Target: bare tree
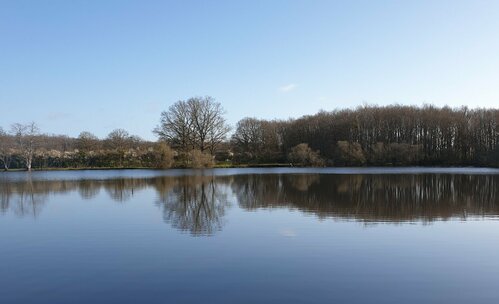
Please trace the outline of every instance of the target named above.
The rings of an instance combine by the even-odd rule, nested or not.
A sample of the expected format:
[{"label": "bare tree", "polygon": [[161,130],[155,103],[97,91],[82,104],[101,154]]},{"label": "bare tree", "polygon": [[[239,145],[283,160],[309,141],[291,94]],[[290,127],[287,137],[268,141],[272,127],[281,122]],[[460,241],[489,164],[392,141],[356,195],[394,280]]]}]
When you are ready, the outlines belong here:
[{"label": "bare tree", "polygon": [[237,124],[236,130],[232,137],[232,144],[236,151],[237,152],[246,154],[245,158],[252,159],[256,158],[260,154],[263,147],[264,138],[263,125],[262,121],[255,118],[248,118],[241,119]]},{"label": "bare tree", "polygon": [[9,169],[13,153],[14,143],[12,136],[9,136],[0,126],[0,161],[4,167],[5,172]]},{"label": "bare tree", "polygon": [[91,133],[86,131],[84,131],[79,134],[76,143],[77,148],[82,151],[87,152],[96,150],[99,146],[99,141],[98,137]]},{"label": "bare tree", "polygon": [[116,151],[119,155],[119,165],[123,167],[124,155],[126,150],[131,148],[131,145],[133,141],[133,137],[124,129],[116,129],[108,134],[107,141],[110,148]]},{"label": "bare tree", "polygon": [[290,122],[286,121],[272,120],[271,121],[252,118],[244,118],[237,123],[236,130],[231,139],[231,145],[234,151],[234,160],[241,162],[251,161],[264,162],[280,162],[285,160],[285,155],[282,150],[282,139],[286,129]]},{"label": "bare tree", "polygon": [[187,101],[193,122],[194,140],[198,149],[202,152],[209,150],[211,154],[213,154],[217,145],[225,139],[227,134],[230,130],[230,127],[228,126],[224,117],[225,112],[222,106],[211,97],[207,96],[208,97],[199,97],[191,98]]},{"label": "bare tree", "polygon": [[107,138],[110,148],[115,149],[119,151],[123,151],[130,146],[129,145],[129,144],[131,140],[131,136],[130,135],[126,130],[122,129],[116,129],[114,130],[108,134]]},{"label": "bare tree", "polygon": [[187,152],[193,148],[193,122],[187,102],[183,101],[177,101],[176,103],[169,107],[168,111],[164,111],[161,113],[160,124],[153,131],[160,139],[166,141],[173,147],[183,152]]},{"label": "bare tree", "polygon": [[24,124],[16,123],[11,126],[11,132],[15,137],[18,148],[24,161],[26,167],[29,172],[32,168],[33,157],[36,151],[38,142],[37,143],[37,138],[39,135],[39,129],[36,123],[32,122],[28,124]]},{"label": "bare tree", "polygon": [[207,150],[213,154],[217,147],[226,137],[230,129],[224,117],[225,112],[222,106],[211,97],[197,97],[191,98],[186,101],[178,101],[170,107],[168,111],[162,112],[161,116],[160,125],[154,129],[154,133],[158,135],[161,139],[167,141],[174,147],[183,152],[187,152],[193,149],[197,149],[203,152]]}]

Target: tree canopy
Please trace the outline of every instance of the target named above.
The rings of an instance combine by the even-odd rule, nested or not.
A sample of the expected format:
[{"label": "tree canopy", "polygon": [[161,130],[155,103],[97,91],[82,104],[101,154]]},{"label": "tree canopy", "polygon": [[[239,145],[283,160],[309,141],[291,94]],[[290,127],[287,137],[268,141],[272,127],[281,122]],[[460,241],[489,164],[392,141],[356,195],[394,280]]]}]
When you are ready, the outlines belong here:
[{"label": "tree canopy", "polygon": [[220,103],[215,101],[212,97],[194,97],[187,100],[180,100],[170,106],[168,110],[161,113],[160,124],[153,130],[159,137],[159,138],[167,142],[173,147],[183,152],[187,152],[196,149],[202,152],[208,151],[213,154],[219,144],[225,140],[230,128],[224,116],[225,112]]}]

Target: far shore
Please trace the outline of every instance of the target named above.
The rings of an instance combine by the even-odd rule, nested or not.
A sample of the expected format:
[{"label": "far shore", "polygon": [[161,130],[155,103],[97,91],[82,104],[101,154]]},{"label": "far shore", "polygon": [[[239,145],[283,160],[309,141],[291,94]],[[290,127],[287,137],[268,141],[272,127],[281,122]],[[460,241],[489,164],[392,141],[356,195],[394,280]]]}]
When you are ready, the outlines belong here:
[{"label": "far shore", "polygon": [[[89,167],[67,168],[32,168],[31,172],[63,171],[86,171],[90,170],[99,171],[122,170],[148,170],[155,171],[187,169],[219,169],[242,168],[315,168],[319,169],[323,168],[338,169],[361,168],[436,168],[434,169],[443,168],[470,168],[498,169],[499,167],[491,166],[454,166],[450,165],[432,166],[407,166],[387,165],[365,166],[331,166],[317,167],[301,166],[283,163],[275,163],[273,164],[218,164],[212,167],[200,168],[179,167],[163,168],[139,167]],[[19,172],[30,172],[25,169],[19,169],[2,170],[0,173]]]}]

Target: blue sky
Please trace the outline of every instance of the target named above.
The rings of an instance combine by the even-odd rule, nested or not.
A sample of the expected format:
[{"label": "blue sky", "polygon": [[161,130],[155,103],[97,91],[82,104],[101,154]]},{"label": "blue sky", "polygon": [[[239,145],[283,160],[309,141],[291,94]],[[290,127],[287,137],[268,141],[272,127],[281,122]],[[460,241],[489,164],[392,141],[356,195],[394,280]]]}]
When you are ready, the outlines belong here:
[{"label": "blue sky", "polygon": [[0,0],[0,103],[2,111],[0,126],[6,127],[15,122],[37,121],[43,132],[77,136],[80,131],[87,130],[102,138],[115,128],[123,128],[146,139],[155,139],[151,131],[158,122],[160,113],[175,101],[193,96],[211,95],[224,105],[231,125],[246,116],[265,118],[285,118],[365,104],[424,104],[478,107],[499,107],[499,1],[400,1],[319,1],[313,0],[189,1],[106,1]]}]

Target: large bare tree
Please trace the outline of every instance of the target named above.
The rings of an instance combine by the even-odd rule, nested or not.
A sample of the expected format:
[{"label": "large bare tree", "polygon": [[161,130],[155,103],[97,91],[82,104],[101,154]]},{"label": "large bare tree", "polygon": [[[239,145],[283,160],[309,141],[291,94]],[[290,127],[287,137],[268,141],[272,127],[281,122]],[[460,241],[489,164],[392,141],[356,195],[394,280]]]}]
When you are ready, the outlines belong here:
[{"label": "large bare tree", "polygon": [[232,136],[232,145],[238,153],[242,153],[246,154],[247,158],[252,159],[258,156],[261,152],[263,148],[264,139],[263,122],[255,118],[250,118],[248,117],[241,120],[237,123],[236,131]]},{"label": "large bare tree", "polygon": [[183,101],[178,101],[169,107],[168,111],[164,111],[161,113],[160,124],[153,131],[160,139],[165,141],[182,152],[186,152],[193,148],[193,122],[187,102]]},{"label": "large bare tree", "polygon": [[230,129],[224,117],[225,112],[220,103],[215,101],[212,97],[194,97],[184,101],[181,100],[170,106],[169,110],[162,112],[161,117],[160,125],[155,128],[154,132],[162,139],[168,142],[173,146],[183,152],[186,152],[191,149],[198,149],[203,152],[208,151],[213,154],[218,146],[226,137]]},{"label": "large bare tree", "polygon": [[254,118],[244,118],[238,122],[236,130],[231,139],[231,145],[235,154],[234,160],[238,162],[254,161],[259,162],[277,162],[282,161],[281,152],[281,132],[280,130],[287,122],[279,121],[274,121],[262,120]]},{"label": "large bare tree", "polygon": [[212,155],[217,145],[225,139],[227,134],[230,130],[230,127],[228,126],[224,117],[225,112],[222,106],[211,97],[207,96],[208,97],[201,97],[191,98],[187,101],[190,109],[192,118],[196,144],[198,149],[202,151],[209,150]]},{"label": "large bare tree", "polygon": [[15,137],[17,146],[25,164],[27,170],[31,172],[32,166],[33,158],[37,148],[38,143],[37,139],[39,136],[39,128],[35,122],[30,122],[32,123],[24,124],[16,123],[11,126],[11,132]]}]

